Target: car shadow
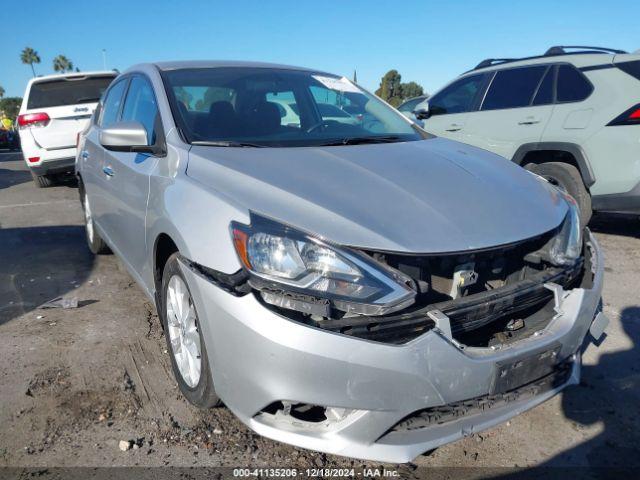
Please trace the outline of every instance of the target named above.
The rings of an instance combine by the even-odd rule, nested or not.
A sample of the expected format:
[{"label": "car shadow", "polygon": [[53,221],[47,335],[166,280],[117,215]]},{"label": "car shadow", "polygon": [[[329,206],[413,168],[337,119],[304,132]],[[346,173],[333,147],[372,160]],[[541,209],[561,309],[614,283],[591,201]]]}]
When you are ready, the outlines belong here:
[{"label": "car shadow", "polygon": [[565,417],[572,422],[572,428],[579,431],[589,427],[599,433],[585,441],[573,446],[536,467],[516,470],[489,478],[525,478],[538,480],[542,478],[635,478],[640,470],[640,420],[638,416],[640,409],[640,350],[637,346],[640,341],[640,306],[624,308],[619,319],[625,334],[615,350],[601,355],[596,365],[583,365],[580,385],[568,387],[562,394],[562,407]]},{"label": "car shadow", "polygon": [[595,214],[588,225],[591,231],[598,233],[610,234],[635,238],[640,238],[640,219],[639,215],[623,214],[608,214],[603,213],[599,214]]},{"label": "car shadow", "polygon": [[69,172],[62,174],[58,174],[56,177],[56,186],[63,186],[69,188],[78,189],[78,182],[77,178],[73,172]]},{"label": "car shadow", "polygon": [[640,306],[627,307],[621,312],[620,323],[627,337],[615,351],[603,354],[596,365],[583,366],[580,385],[566,389],[562,399],[562,406],[566,417],[574,422],[577,428],[599,424],[602,430],[600,434],[551,459],[547,465],[569,465],[577,459],[586,462],[591,468],[640,468],[640,421],[637,416],[640,411],[640,350],[637,346],[640,341]]},{"label": "car shadow", "polygon": [[29,172],[24,170],[16,170],[4,169],[0,168],[0,190],[31,181],[31,176]]},{"label": "car shadow", "polygon": [[[72,291],[86,280],[93,268],[94,258],[86,245],[84,226],[44,226],[40,227],[12,228],[0,229],[0,305],[0,325],[37,308],[48,301],[61,297],[73,297]],[[83,299],[78,303],[79,307],[92,303],[91,299]]]}]

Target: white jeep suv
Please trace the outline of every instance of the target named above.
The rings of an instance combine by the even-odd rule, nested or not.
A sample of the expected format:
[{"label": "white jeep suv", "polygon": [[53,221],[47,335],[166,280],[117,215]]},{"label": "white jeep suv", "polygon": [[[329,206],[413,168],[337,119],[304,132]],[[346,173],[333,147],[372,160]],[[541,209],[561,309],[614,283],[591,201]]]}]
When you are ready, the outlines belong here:
[{"label": "white jeep suv", "polygon": [[581,209],[583,222],[587,223],[593,211],[640,213],[640,54],[598,47],[552,47],[544,55],[520,59],[487,59],[446,86],[427,101],[417,106],[415,112],[428,132],[483,148],[513,161],[561,186],[576,199]]},{"label": "white jeep suv", "polygon": [[117,75],[115,71],[100,71],[44,76],[31,79],[28,83],[18,118],[19,132],[24,159],[31,172],[34,181],[38,187],[50,186],[53,182],[53,175],[74,170],[76,152],[77,134],[86,127],[95,109],[102,94]]}]

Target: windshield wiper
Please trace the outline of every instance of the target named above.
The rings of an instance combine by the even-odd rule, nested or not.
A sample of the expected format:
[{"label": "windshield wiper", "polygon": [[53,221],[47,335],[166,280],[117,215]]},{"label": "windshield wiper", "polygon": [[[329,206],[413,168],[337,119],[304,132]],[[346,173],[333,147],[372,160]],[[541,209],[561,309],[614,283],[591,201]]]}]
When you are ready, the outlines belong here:
[{"label": "windshield wiper", "polygon": [[263,145],[246,142],[228,141],[194,141],[190,143],[193,145],[207,146],[218,147],[237,147],[264,148],[267,146]]},{"label": "windshield wiper", "polygon": [[351,145],[366,144],[387,143],[391,143],[399,141],[401,137],[397,135],[391,135],[387,136],[358,137],[349,137],[341,139],[342,140],[333,141],[321,144],[320,146],[328,146]]}]

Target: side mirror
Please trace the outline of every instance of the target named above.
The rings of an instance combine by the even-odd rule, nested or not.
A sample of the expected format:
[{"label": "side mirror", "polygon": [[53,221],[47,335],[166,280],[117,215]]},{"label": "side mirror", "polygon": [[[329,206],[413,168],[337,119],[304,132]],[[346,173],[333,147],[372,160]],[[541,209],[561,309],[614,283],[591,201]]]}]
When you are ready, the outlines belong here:
[{"label": "side mirror", "polygon": [[124,122],[119,122],[101,130],[99,134],[99,138],[100,144],[108,150],[128,152],[134,152],[153,153],[154,147],[149,144],[146,131],[141,123],[133,121],[126,121]]},{"label": "side mirror", "polygon": [[428,119],[431,115],[430,107],[428,101],[427,103],[423,103],[418,105],[416,109],[412,112],[418,120],[424,120]]}]

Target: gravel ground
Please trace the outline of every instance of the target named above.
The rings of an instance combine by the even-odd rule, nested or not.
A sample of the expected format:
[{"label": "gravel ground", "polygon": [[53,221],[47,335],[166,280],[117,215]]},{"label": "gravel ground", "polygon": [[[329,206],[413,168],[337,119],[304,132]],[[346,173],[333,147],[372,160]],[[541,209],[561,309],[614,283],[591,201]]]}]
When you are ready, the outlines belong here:
[{"label": "gravel ground", "polygon": [[[247,429],[224,407],[202,413],[183,401],[173,378],[162,332],[155,311],[114,256],[93,257],[86,248],[77,189],[73,183],[37,190],[18,154],[0,153],[0,454],[0,466],[27,467],[113,466],[346,467],[363,468],[361,461],[302,450],[259,437]],[[412,465],[384,465],[410,476],[418,466],[473,467],[532,467],[537,466],[640,467],[640,354],[636,344],[640,341],[640,222],[637,217],[596,217],[591,224],[606,255],[604,309],[611,320],[607,338],[599,347],[590,344],[584,356],[583,383],[505,424],[418,457]],[[78,299],[78,309],[42,309],[42,303],[60,296]]]}]

